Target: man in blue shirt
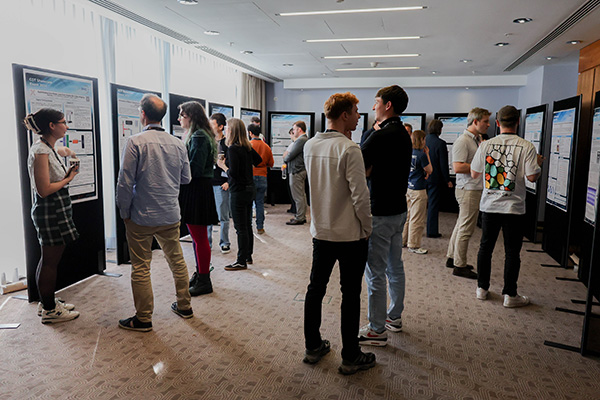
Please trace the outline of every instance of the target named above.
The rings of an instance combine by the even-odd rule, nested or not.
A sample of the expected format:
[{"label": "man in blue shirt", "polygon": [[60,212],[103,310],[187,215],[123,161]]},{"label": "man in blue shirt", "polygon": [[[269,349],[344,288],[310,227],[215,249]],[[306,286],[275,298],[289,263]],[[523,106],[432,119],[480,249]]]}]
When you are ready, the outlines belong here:
[{"label": "man in blue shirt", "polygon": [[166,112],[167,104],[156,95],[145,94],[140,103],[140,122],[144,127],[142,132],[129,138],[123,151],[116,192],[116,199],[121,217],[124,221],[132,266],[131,282],[136,312],[136,316],[118,321],[120,328],[146,332],[152,330],[153,296],[150,274],[150,265],[152,257],[151,245],[154,237],[157,239],[172,271],[175,282],[177,301],[171,305],[172,311],[183,318],[191,318],[193,314],[190,303],[189,278],[188,272],[179,240],[180,212],[178,200],[180,185],[189,183],[191,179],[190,167],[185,146],[182,141],[164,131],[160,123]]}]

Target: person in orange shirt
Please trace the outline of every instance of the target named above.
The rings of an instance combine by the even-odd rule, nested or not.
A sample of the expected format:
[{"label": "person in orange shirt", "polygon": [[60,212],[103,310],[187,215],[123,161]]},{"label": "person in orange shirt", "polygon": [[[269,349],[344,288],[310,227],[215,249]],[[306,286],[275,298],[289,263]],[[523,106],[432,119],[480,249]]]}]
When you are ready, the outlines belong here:
[{"label": "person in orange shirt", "polygon": [[253,148],[262,158],[262,162],[257,166],[253,167],[253,177],[256,189],[255,205],[256,211],[256,217],[257,233],[262,234],[265,232],[264,227],[264,200],[267,188],[267,169],[273,166],[274,161],[271,149],[260,137],[261,134],[259,125],[253,124],[249,124],[247,128],[250,136],[250,142]]}]

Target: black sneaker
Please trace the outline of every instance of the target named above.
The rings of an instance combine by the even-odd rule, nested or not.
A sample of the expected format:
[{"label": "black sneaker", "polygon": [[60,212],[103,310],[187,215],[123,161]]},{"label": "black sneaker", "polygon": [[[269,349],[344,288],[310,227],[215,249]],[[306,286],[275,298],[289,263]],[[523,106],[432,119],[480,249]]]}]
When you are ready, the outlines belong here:
[{"label": "black sneaker", "polygon": [[171,310],[176,314],[185,319],[188,319],[193,317],[193,312],[192,308],[191,308],[187,310],[182,310],[178,309],[177,302],[173,302],[171,306]]},{"label": "black sneaker", "polygon": [[468,279],[477,279],[478,275],[467,267],[454,267],[453,272],[452,274],[456,276],[463,277],[464,277]]},{"label": "black sneaker", "polygon": [[[446,265],[447,268],[462,268],[460,267],[456,267],[454,264],[454,259],[452,258],[447,258]],[[473,265],[467,264],[466,267],[467,269],[472,270],[474,269]]]},{"label": "black sneaker", "polygon": [[330,348],[331,348],[329,340],[322,340],[321,345],[317,349],[313,350],[305,349],[305,356],[303,360],[304,363],[313,364],[317,363],[323,357],[330,352]]},{"label": "black sneaker", "polygon": [[250,256],[249,256],[246,261],[246,264],[250,264],[249,265],[253,264],[253,258]]},{"label": "black sneaker", "polygon": [[233,263],[235,264],[228,265],[224,267],[225,270],[230,271],[244,270],[247,269],[247,266],[248,265],[237,262]]},{"label": "black sneaker", "polygon": [[430,238],[441,238],[442,236],[442,234],[438,233],[434,233],[436,234],[427,234],[427,237]]},{"label": "black sneaker", "polygon": [[231,251],[230,246],[221,246],[221,252],[222,254],[226,254],[230,252]]},{"label": "black sneaker", "polygon": [[360,352],[356,359],[352,361],[348,361],[343,359],[341,364],[338,369],[339,373],[346,375],[350,375],[355,373],[361,370],[366,370],[371,368],[375,366],[376,362],[376,356],[372,353],[366,353]]},{"label": "black sneaker", "polygon": [[148,332],[152,330],[152,322],[140,322],[136,315],[132,317],[125,319],[119,320],[118,326],[123,329],[144,332]]}]

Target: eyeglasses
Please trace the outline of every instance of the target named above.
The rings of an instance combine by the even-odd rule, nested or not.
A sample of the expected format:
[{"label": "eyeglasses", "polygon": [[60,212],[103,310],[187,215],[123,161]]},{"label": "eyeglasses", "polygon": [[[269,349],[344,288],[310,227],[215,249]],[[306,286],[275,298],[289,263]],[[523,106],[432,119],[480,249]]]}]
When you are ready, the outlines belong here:
[{"label": "eyeglasses", "polygon": [[59,121],[54,124],[62,124],[67,125],[67,122],[65,121]]},{"label": "eyeglasses", "polygon": [[188,116],[184,114],[181,114],[180,112],[179,117],[180,118],[187,118]]}]

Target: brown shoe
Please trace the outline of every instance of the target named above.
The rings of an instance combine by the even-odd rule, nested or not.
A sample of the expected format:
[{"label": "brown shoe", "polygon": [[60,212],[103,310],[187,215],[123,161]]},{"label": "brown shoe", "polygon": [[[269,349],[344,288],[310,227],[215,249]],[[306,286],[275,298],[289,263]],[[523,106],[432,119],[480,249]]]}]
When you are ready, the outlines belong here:
[{"label": "brown shoe", "polygon": [[466,267],[458,268],[460,267],[454,267],[453,271],[453,275],[470,279],[477,279],[478,275],[473,271],[469,269]]}]

